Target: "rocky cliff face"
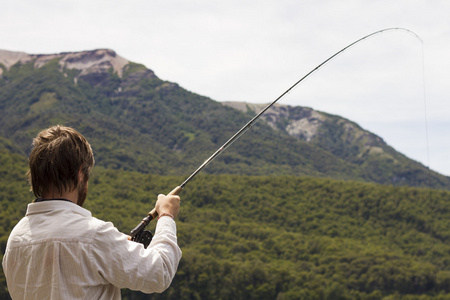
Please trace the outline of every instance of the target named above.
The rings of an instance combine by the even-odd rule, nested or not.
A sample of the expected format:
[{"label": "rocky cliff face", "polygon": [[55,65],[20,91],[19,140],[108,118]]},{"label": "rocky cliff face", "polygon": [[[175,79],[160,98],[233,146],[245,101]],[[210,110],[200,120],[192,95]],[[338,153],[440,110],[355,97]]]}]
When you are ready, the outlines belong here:
[{"label": "rocky cliff face", "polygon": [[[324,113],[305,107],[294,107],[286,105],[276,104],[261,117],[273,129],[284,132],[292,136],[310,143],[317,144],[331,151],[342,158],[354,162],[371,155],[381,155],[392,158],[388,150],[388,145],[379,137],[363,129],[353,122],[340,117]],[[241,102],[223,102],[223,104],[244,112],[250,111],[254,114],[261,112],[268,104],[257,104]]]},{"label": "rocky cliff face", "polygon": [[[41,54],[37,55],[33,54],[29,54],[22,52],[15,52],[4,50],[0,50],[0,63],[7,70],[17,63],[26,64],[24,63],[34,62],[34,67],[39,68],[54,59],[59,59],[59,64],[61,71],[67,69],[71,70],[72,69],[79,70],[78,78],[84,76],[91,74],[98,74],[107,72],[112,69],[119,77],[122,77],[124,67],[129,63],[129,61],[121,57],[111,50],[105,49],[97,49],[97,50],[77,52],[73,52],[54,54]],[[0,75],[4,72],[0,67]]]},{"label": "rocky cliff face", "polygon": [[[275,104],[272,108],[267,111],[262,117],[273,129],[286,131],[290,135],[309,142],[316,136],[318,130],[325,119],[324,115],[310,108],[302,107],[293,107],[285,105]],[[259,104],[240,102],[223,102],[223,104],[244,112],[252,111],[256,114],[262,111],[268,104]]]}]

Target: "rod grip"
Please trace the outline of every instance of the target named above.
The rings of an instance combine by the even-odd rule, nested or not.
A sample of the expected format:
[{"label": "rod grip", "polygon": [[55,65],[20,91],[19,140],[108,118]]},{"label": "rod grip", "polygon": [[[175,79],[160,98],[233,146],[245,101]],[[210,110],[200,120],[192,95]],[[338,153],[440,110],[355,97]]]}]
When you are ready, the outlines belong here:
[{"label": "rod grip", "polygon": [[[178,186],[172,190],[168,195],[177,195],[182,191],[182,187],[180,186]],[[150,217],[151,215],[151,220],[153,220],[157,218],[158,216],[158,212],[157,214],[156,208],[153,208],[148,214]]]},{"label": "rod grip", "polygon": [[178,186],[172,190],[168,195],[180,195],[178,194],[182,191],[182,187],[180,186]]}]

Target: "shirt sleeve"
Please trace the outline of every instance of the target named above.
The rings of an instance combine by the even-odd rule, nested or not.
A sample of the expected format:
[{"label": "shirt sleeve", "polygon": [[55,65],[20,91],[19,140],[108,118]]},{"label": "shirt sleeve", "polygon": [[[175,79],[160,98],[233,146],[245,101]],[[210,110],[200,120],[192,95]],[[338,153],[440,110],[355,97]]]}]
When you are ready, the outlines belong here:
[{"label": "shirt sleeve", "polygon": [[143,244],[129,241],[127,235],[121,233],[109,222],[102,222],[94,236],[91,252],[91,268],[106,281],[120,288],[128,288],[132,290],[137,290],[147,293],[162,292],[169,287],[175,275],[181,256],[181,251],[177,243],[176,230],[176,224],[174,220],[169,217],[163,217],[158,221],[153,239],[148,248],[144,249]]}]

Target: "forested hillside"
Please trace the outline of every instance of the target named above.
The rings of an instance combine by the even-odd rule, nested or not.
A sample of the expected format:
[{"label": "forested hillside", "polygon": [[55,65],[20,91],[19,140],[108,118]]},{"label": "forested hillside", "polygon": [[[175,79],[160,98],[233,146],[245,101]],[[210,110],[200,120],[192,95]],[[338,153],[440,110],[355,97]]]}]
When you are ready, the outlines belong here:
[{"label": "forested hillside", "polygon": [[[290,176],[250,176],[202,174],[189,184],[182,194],[182,210],[177,222],[179,241],[183,254],[178,272],[170,288],[162,295],[146,295],[123,289],[123,299],[450,299],[450,191],[387,186],[368,183]],[[121,231],[128,233],[153,206],[157,193],[167,193],[185,178],[154,175],[95,167],[90,181],[88,198],[85,206],[97,217],[114,223]],[[25,182],[26,161],[4,149],[0,151],[0,174],[2,179],[0,189],[1,216],[0,221],[0,246],[3,253],[10,230],[24,214],[27,205],[33,198]],[[0,274],[0,299],[8,299],[4,275]]]},{"label": "forested hillside", "polygon": [[[161,80],[150,70],[141,65],[126,61],[110,50],[96,50],[76,53],[66,53],[55,55],[21,55],[28,58],[14,64],[0,56],[0,135],[10,140],[19,154],[26,156],[31,140],[39,130],[57,123],[75,127],[90,140],[97,158],[97,164],[106,168],[128,170],[161,175],[178,175],[189,174],[218,148],[253,116],[252,112],[242,112],[186,90],[174,83]],[[424,166],[405,157],[375,138],[361,140],[357,135],[370,136],[366,131],[348,131],[347,121],[335,116],[322,124],[317,139],[307,140],[291,136],[288,132],[277,130],[263,122],[259,122],[246,134],[244,139],[239,140],[203,171],[210,174],[277,175],[300,175],[366,181],[387,184],[417,186],[450,189],[450,178],[429,170]],[[280,123],[291,121],[283,118]],[[9,62],[7,67],[2,62]]]}]

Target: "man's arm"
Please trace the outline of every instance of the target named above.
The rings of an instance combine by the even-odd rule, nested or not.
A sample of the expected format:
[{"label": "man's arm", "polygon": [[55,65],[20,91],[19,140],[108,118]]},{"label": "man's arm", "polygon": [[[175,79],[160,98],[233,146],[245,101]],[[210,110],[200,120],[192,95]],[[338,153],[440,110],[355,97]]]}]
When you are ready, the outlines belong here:
[{"label": "man's arm", "polygon": [[145,293],[162,292],[167,289],[174,277],[181,257],[181,250],[177,244],[176,225],[174,218],[178,215],[180,204],[180,198],[177,196],[169,196],[159,195],[155,208],[160,216],[157,222],[155,233],[151,243],[147,249],[144,249],[143,245],[129,240],[126,234],[120,233],[111,223],[106,222],[101,226],[95,234],[93,245],[92,254],[93,258],[92,263],[94,270],[108,282],[120,288],[128,288],[134,290],[139,290]]}]

